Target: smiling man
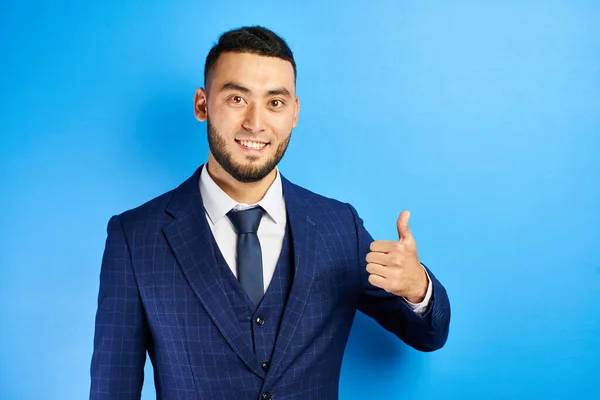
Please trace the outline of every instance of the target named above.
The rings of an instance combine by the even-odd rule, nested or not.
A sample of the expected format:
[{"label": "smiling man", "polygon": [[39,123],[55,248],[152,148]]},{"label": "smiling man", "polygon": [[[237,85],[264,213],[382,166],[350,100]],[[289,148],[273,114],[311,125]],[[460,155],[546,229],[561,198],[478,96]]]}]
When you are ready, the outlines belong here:
[{"label": "smiling man", "polygon": [[409,345],[424,352],[442,348],[447,338],[451,311],[445,289],[419,259],[416,242],[408,227],[409,213],[403,210],[396,222],[399,236],[397,241],[373,241],[352,205],[315,194],[286,180],[278,169],[298,120],[300,105],[296,92],[296,65],[291,51],[283,39],[263,27],[245,27],[224,33],[206,57],[205,88],[198,89],[193,100],[196,119],[207,122],[209,150],[208,161],[176,189],[110,219],[102,264],[91,375],[91,399],[140,399],[146,353],[153,363],[157,399],[337,399],[340,369],[343,355],[356,310],[365,313]]}]

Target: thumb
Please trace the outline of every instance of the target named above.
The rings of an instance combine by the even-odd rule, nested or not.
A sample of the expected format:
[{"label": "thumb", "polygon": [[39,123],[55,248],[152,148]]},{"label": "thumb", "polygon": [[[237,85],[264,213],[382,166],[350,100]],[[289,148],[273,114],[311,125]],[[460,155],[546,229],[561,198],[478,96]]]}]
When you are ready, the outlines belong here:
[{"label": "thumb", "polygon": [[400,241],[405,240],[411,237],[412,236],[410,230],[408,223],[409,221],[410,216],[410,212],[406,210],[400,214],[400,215],[397,221],[397,227]]}]

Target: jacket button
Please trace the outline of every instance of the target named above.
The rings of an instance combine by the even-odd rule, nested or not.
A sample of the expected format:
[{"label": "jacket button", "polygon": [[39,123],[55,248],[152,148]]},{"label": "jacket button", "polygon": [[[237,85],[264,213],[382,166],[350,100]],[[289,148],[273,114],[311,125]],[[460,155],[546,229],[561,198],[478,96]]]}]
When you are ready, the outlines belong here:
[{"label": "jacket button", "polygon": [[255,321],[258,326],[263,326],[265,323],[266,322],[264,318],[260,317],[257,317]]},{"label": "jacket button", "polygon": [[261,365],[261,367],[265,372],[268,371],[269,364],[267,363],[269,362],[263,362]]},{"label": "jacket button", "polygon": [[273,397],[271,393],[267,391],[262,394],[262,399],[265,400],[271,400]]}]

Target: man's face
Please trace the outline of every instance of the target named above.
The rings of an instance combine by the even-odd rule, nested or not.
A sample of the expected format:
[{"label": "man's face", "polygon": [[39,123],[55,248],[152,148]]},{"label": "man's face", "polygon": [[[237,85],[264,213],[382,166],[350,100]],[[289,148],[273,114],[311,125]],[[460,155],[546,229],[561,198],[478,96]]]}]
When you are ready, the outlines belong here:
[{"label": "man's face", "polygon": [[207,120],[210,155],[227,173],[239,182],[255,182],[261,180],[271,172],[282,158],[289,142],[292,130],[297,124],[299,105],[295,92],[294,70],[290,62],[277,58],[260,56],[247,53],[234,53],[228,52],[221,55],[217,61],[209,79],[206,90],[199,89],[195,97],[195,110],[197,119],[202,121]]}]

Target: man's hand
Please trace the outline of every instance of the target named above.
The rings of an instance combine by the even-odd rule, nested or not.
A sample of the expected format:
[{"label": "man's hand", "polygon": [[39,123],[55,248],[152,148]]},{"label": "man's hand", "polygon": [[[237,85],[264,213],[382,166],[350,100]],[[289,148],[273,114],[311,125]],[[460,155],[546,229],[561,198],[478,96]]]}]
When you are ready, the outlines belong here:
[{"label": "man's hand", "polygon": [[415,240],[410,231],[408,224],[410,215],[409,211],[403,211],[396,222],[400,241],[375,241],[371,243],[370,248],[371,252],[366,255],[367,264],[366,269],[370,274],[368,279],[371,284],[399,296],[403,296],[412,303],[419,303],[424,300],[428,286],[428,279],[424,268],[419,262]]}]

